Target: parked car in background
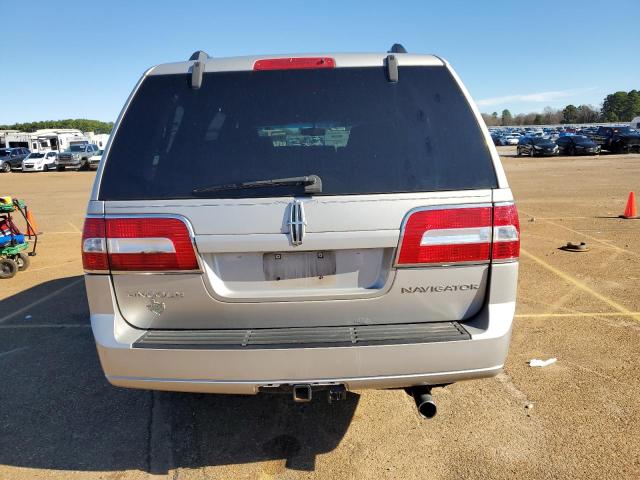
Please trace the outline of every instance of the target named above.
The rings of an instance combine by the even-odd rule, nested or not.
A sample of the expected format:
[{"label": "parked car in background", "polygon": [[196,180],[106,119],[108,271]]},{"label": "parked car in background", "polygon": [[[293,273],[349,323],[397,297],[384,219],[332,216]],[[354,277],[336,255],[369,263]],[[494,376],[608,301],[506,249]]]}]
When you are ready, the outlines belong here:
[{"label": "parked car in background", "polygon": [[93,144],[80,144],[78,145],[73,145],[67,150],[59,154],[58,159],[57,168],[59,171],[63,171],[67,168],[77,170],[89,170],[89,159],[98,152],[99,148]]},{"label": "parked car in background", "polygon": [[35,171],[47,171],[56,169],[57,155],[59,154],[55,151],[50,151],[46,152],[32,152],[22,162],[22,172]]},{"label": "parked car in background", "polygon": [[97,169],[101,160],[104,150],[98,150],[93,156],[89,158],[89,168],[92,169]]},{"label": "parked car in background", "polygon": [[558,146],[552,141],[546,138],[538,137],[523,137],[517,147],[517,155],[519,156],[523,155],[536,156],[550,156],[558,154]]},{"label": "parked car in background", "polygon": [[601,147],[588,137],[583,135],[573,135],[560,137],[556,141],[556,143],[560,154],[567,155],[596,155],[600,153]]},{"label": "parked car in background", "polygon": [[635,151],[640,153],[640,133],[633,129],[627,126],[607,127],[601,126],[590,138],[596,143],[600,145],[602,149],[614,153],[626,153]]},{"label": "parked car in background", "polygon": [[629,127],[636,130],[640,130],[640,116],[632,119],[629,126],[631,126]]},{"label": "parked car in background", "polygon": [[491,137],[495,146],[500,146],[504,145],[504,138],[500,135],[496,133],[492,133],[491,136]]},{"label": "parked car in background", "polygon": [[18,147],[14,148],[6,148],[0,149],[0,161],[2,161],[2,165],[1,167],[3,172],[8,172],[12,170],[21,170],[22,166],[22,161],[31,153],[29,149],[22,147]]},{"label": "parked car in background", "polygon": [[520,139],[520,135],[508,135],[504,137],[504,144],[507,145],[518,145]]},{"label": "parked car in background", "polygon": [[[7,173],[11,172],[11,165],[9,162],[8,156],[0,156],[0,173]],[[0,155],[2,152],[2,150],[0,150]]]},{"label": "parked car in background", "polygon": [[[297,401],[311,401],[312,394],[344,399],[348,390],[402,388],[411,392],[421,415],[428,418],[436,414],[430,388],[458,381],[498,375],[506,359],[515,307],[520,237],[517,211],[498,154],[488,146],[489,134],[472,101],[448,63],[435,56],[400,53],[401,47],[393,46],[392,54],[326,54],[314,58],[288,55],[211,59],[199,51],[188,61],[157,66],[144,74],[121,115],[95,181],[82,236],[82,253],[91,323],[102,367],[111,384],[134,388],[236,394],[287,392]],[[425,137],[431,154],[425,156]]]}]

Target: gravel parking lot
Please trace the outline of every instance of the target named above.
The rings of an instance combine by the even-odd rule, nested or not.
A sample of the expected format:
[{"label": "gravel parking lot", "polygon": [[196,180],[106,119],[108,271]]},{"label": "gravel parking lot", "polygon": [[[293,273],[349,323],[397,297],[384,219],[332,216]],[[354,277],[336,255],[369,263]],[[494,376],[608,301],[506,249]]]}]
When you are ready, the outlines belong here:
[{"label": "gravel parking lot", "polygon": [[[420,420],[411,399],[402,391],[368,391],[349,394],[347,401],[331,406],[320,400],[302,406],[283,396],[242,397],[137,391],[112,388],[102,376],[89,326],[79,253],[80,233],[93,172],[72,172],[0,175],[0,194],[26,199],[35,214],[37,223],[44,233],[30,269],[0,283],[0,479],[134,479],[155,476],[175,478],[309,478],[410,478],[443,479],[476,478],[589,478],[640,479],[640,297],[640,220],[619,220],[630,190],[640,191],[640,155],[604,155],[594,157],[516,158],[515,147],[499,147],[519,207],[523,236],[518,308],[509,358],[504,373],[493,379],[457,384],[434,391],[440,414],[431,421]],[[557,249],[568,241],[587,241],[592,251],[572,254]],[[557,363],[546,368],[530,368],[529,359],[558,357]]]}]

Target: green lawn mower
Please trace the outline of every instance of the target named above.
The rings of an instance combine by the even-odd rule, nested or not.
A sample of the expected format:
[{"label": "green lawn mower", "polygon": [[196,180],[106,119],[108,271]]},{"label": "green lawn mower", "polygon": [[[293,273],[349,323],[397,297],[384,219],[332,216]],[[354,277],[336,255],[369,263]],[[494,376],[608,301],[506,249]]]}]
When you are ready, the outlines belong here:
[{"label": "green lawn mower", "polygon": [[[18,271],[24,271],[29,267],[30,261],[29,256],[36,256],[37,234],[36,229],[31,215],[26,205],[23,201],[6,197],[0,197],[0,279],[6,279],[14,277]],[[15,212],[21,213],[27,226],[27,235],[22,234],[12,219]],[[28,251],[32,244],[32,251]],[[33,244],[30,241],[33,237]]]}]

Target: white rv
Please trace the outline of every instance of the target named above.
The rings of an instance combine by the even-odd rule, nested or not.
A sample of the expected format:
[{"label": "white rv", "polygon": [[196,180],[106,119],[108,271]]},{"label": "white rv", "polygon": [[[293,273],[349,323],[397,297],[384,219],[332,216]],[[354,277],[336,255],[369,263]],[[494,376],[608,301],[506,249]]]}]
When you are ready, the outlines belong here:
[{"label": "white rv", "polygon": [[88,143],[88,138],[80,130],[74,129],[44,129],[40,130],[37,130],[33,135],[38,139],[39,151],[45,151],[52,150],[61,152],[69,148],[74,143]]},{"label": "white rv", "polygon": [[640,130],[640,116],[632,119],[630,123],[630,127],[636,129],[636,130]]}]

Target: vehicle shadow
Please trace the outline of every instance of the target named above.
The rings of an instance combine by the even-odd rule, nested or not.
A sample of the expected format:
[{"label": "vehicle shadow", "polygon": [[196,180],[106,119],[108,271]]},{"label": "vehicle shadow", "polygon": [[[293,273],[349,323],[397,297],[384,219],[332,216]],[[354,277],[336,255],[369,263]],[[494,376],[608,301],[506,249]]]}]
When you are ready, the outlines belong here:
[{"label": "vehicle shadow", "polygon": [[328,404],[324,396],[306,404],[295,404],[288,395],[268,394],[261,396],[239,396],[180,394],[175,393],[170,395],[173,452],[175,465],[186,468],[195,468],[205,465],[228,465],[280,459],[285,460],[285,467],[289,469],[311,471],[315,469],[315,456],[335,449],[349,426],[359,399],[359,395],[349,394],[346,400],[333,404]]},{"label": "vehicle shadow", "polygon": [[[357,395],[349,395],[347,400],[331,405],[319,398],[308,404],[295,404],[286,395],[234,396],[139,391],[112,387],[103,377],[88,321],[88,308],[82,277],[76,276],[43,283],[0,301],[0,465],[68,471],[106,471],[139,470],[154,473],[164,473],[171,467],[194,468],[282,459],[290,469],[314,470],[316,455],[335,449],[349,427],[359,400]],[[164,472],[159,472],[154,455],[164,455],[163,450],[158,450],[158,430],[164,430],[171,462],[162,464]],[[164,406],[166,414],[158,416],[159,402]]]}]

